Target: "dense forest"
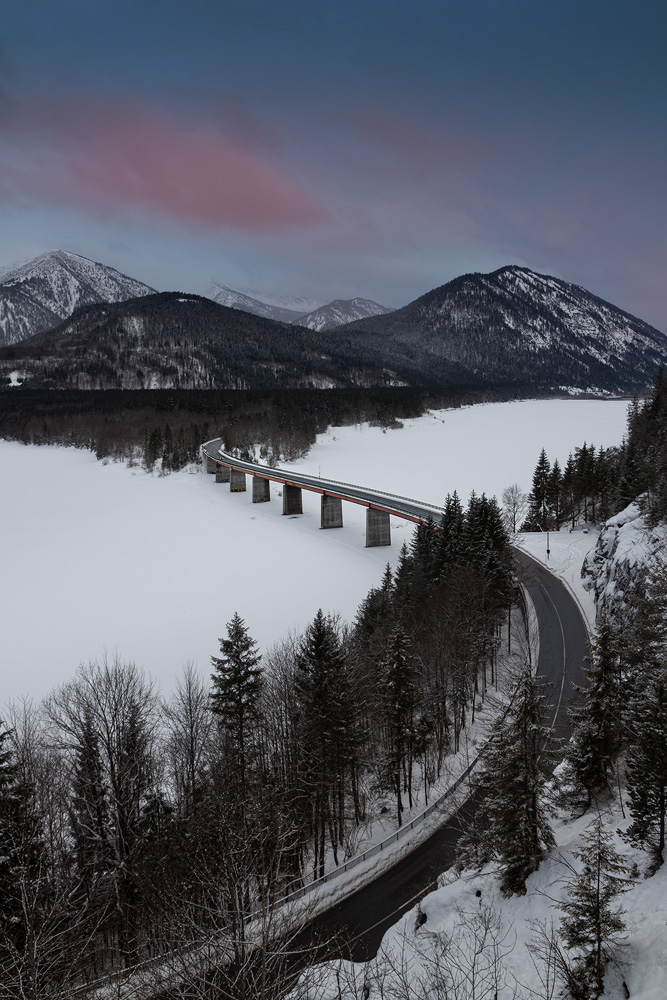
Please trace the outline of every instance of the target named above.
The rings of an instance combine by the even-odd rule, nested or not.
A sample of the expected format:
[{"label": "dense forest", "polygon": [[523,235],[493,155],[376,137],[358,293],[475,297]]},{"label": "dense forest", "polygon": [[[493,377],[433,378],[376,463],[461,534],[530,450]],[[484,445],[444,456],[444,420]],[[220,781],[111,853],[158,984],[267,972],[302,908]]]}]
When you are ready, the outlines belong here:
[{"label": "dense forest", "polygon": [[429,408],[456,407],[476,402],[504,399],[503,393],[469,392],[433,393],[407,388],[387,388],[308,390],[163,390],[53,391],[29,389],[0,391],[0,437],[28,444],[57,444],[92,449],[97,457],[136,461],[151,470],[156,463],[162,472],[174,471],[198,459],[201,443],[215,436],[222,437],[228,450],[245,457],[256,447],[268,464],[303,456],[328,427],[367,422],[376,426],[393,427],[398,421],[422,415]]},{"label": "dense forest", "polygon": [[[418,787],[428,796],[464,726],[495,681],[500,632],[515,599],[511,552],[496,501],[473,496],[465,510],[455,495],[447,498],[442,527],[418,526],[409,549],[404,546],[395,574],[388,568],[380,585],[369,592],[349,629],[320,611],[302,635],[283,642],[263,658],[238,615],[229,620],[212,661],[211,684],[187,669],[167,703],[134,665],[111,660],[82,666],[72,680],[49,695],[41,706],[17,706],[0,730],[0,980],[7,996],[66,1000],[80,985],[168,952],[176,963],[185,949],[221,939],[230,941],[229,961],[212,970],[199,963],[195,971],[184,962],[177,975],[188,982],[189,997],[263,998],[283,996],[294,977],[282,951],[269,946],[271,904],[282,894],[309,881],[354,852],[356,833],[378,791],[390,797],[398,826]],[[261,931],[252,938],[247,920],[252,914]]]}]

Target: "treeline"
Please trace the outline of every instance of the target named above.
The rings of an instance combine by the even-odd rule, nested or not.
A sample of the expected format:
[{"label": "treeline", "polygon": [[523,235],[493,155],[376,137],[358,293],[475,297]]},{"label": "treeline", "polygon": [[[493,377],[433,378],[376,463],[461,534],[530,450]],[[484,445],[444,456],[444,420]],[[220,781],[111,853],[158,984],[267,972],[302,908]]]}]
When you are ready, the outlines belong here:
[{"label": "treeline", "polygon": [[[419,789],[427,796],[495,673],[500,630],[513,600],[512,560],[496,501],[473,496],[465,511],[455,495],[447,498],[442,526],[418,527],[397,568],[368,593],[350,629],[319,611],[302,636],[282,643],[262,658],[238,614],[231,619],[213,661],[210,687],[188,668],[167,703],[134,666],[115,661],[90,664],[36,708],[19,708],[0,730],[0,980],[10,995],[64,1000],[77,985],[170,951],[176,975],[190,982],[189,997],[282,997],[292,979],[283,951],[271,946],[271,903],[352,854],[372,801],[381,795],[394,802],[397,825]],[[220,969],[177,965],[182,954],[221,935],[229,942],[230,962]],[[251,943],[247,921],[254,918]]]},{"label": "treeline", "polygon": [[[530,493],[525,497],[523,511],[528,511],[522,529],[530,531],[558,530],[569,523],[573,528],[576,524],[597,523],[604,521],[637,499],[651,527],[667,517],[667,374],[661,369],[656,378],[651,396],[643,401],[633,400],[628,413],[627,437],[620,447],[605,449],[585,444],[575,450],[562,470],[556,459],[552,464],[543,448],[536,465]],[[508,494],[505,504],[516,512],[521,498]]]},{"label": "treeline", "polygon": [[222,436],[228,449],[244,453],[258,445],[263,458],[270,462],[281,458],[292,459],[305,454],[318,436],[330,426],[368,422],[385,427],[397,427],[399,420],[420,416],[428,407],[459,406],[471,401],[467,396],[436,396],[409,388],[371,389],[362,390],[208,391],[187,390],[105,391],[58,391],[22,389],[0,392],[0,437],[28,444],[59,444],[92,449],[98,458],[135,459],[151,469],[158,462],[167,472],[198,460],[201,442],[215,436]]}]

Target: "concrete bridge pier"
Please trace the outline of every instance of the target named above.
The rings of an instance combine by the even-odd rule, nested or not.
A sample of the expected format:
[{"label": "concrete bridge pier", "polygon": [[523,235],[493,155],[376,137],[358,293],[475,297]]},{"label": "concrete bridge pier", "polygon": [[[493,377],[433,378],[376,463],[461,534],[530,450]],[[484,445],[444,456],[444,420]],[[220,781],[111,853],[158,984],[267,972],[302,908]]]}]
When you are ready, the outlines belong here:
[{"label": "concrete bridge pier", "polygon": [[390,514],[368,507],[366,511],[366,547],[382,546],[391,544],[390,525]]},{"label": "concrete bridge pier", "polygon": [[270,501],[270,481],[264,477],[254,476],[252,482],[252,502],[257,503]]},{"label": "concrete bridge pier", "polygon": [[303,514],[302,495],[302,489],[298,487],[285,484],[283,487],[283,515]]},{"label": "concrete bridge pier", "polygon": [[230,468],[217,464],[215,476],[215,483],[226,483],[230,482]]},{"label": "concrete bridge pier", "polygon": [[321,499],[321,529],[343,527],[342,504],[341,498],[331,496],[326,494],[322,494]]},{"label": "concrete bridge pier", "polygon": [[205,456],[206,466],[206,472],[209,474],[213,474],[217,471],[218,463],[213,459],[207,455]]},{"label": "concrete bridge pier", "polygon": [[246,477],[243,471],[234,469],[230,469],[230,492],[246,492]]}]

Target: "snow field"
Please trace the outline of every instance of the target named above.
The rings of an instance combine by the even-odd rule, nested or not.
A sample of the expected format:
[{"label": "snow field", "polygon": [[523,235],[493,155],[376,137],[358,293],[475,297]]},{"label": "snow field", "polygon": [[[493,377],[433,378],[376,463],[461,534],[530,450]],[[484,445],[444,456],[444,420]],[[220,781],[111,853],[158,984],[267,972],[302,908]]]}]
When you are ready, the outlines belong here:
[{"label": "snow field", "polygon": [[[379,582],[387,560],[395,564],[402,541],[410,541],[412,524],[392,518],[392,547],[365,549],[365,508],[344,503],[344,528],[320,531],[319,497],[304,491],[304,516],[283,518],[278,486],[272,486],[272,503],[252,505],[250,493],[236,495],[197,468],[162,477],[120,464],[97,462],[92,454],[72,449],[20,445],[0,440],[0,520],[2,539],[0,562],[0,706],[9,698],[39,697],[74,675],[77,665],[113,651],[148,671],[168,693],[183,665],[190,661],[206,675],[226,623],[238,610],[262,649],[309,623],[319,607],[350,620],[369,588]],[[465,502],[471,490],[499,495],[506,486],[517,481],[527,491],[541,446],[561,461],[584,440],[608,446],[622,441],[627,405],[624,401],[552,400],[493,404],[434,412],[389,431],[365,426],[330,429],[294,468],[439,504],[455,488]]]}]

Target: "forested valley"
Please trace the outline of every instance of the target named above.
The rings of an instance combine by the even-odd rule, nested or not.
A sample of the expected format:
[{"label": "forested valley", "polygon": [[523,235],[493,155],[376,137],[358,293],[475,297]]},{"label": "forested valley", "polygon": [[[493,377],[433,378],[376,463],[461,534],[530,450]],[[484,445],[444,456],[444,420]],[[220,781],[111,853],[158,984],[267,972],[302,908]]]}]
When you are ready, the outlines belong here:
[{"label": "forested valley", "polygon": [[[350,627],[319,611],[304,633],[260,652],[238,614],[229,619],[212,651],[210,684],[188,668],[166,702],[137,666],[111,658],[81,667],[70,682],[50,694],[41,705],[13,705],[0,731],[0,996],[50,1000],[85,995],[86,985],[169,956],[174,978],[190,997],[280,998],[296,985],[290,944],[275,948],[275,902],[353,854],[373,796],[387,794],[398,826],[418,787],[427,797],[468,722],[496,682],[501,630],[517,598],[510,543],[519,508],[474,494],[464,508],[456,494],[446,497],[441,523],[418,526],[395,571],[369,592]],[[566,748],[556,748],[544,726],[541,695],[529,664],[518,679],[510,708],[497,720],[484,753],[479,782],[485,803],[462,841],[458,863],[467,868],[495,862],[505,893],[519,894],[552,845],[547,784],[556,751],[567,759],[558,794],[574,814],[609,795],[623,768],[632,820],[627,839],[647,852],[653,872],[663,863],[667,806],[667,565],[660,562],[621,620],[600,619],[588,668],[589,684],[572,716],[573,738]],[[544,529],[596,521],[638,497],[651,524],[664,520],[667,381],[661,372],[651,398],[630,408],[627,440],[617,451],[578,447],[563,474],[542,455],[520,517]],[[600,983],[620,930],[612,892],[603,899],[581,883],[562,926],[575,958],[561,952],[561,976],[575,1000],[600,995]],[[585,863],[609,880],[622,864],[601,828],[587,839]],[[605,929],[591,939],[590,922],[601,918]],[[228,942],[224,962],[212,943]]]}]

